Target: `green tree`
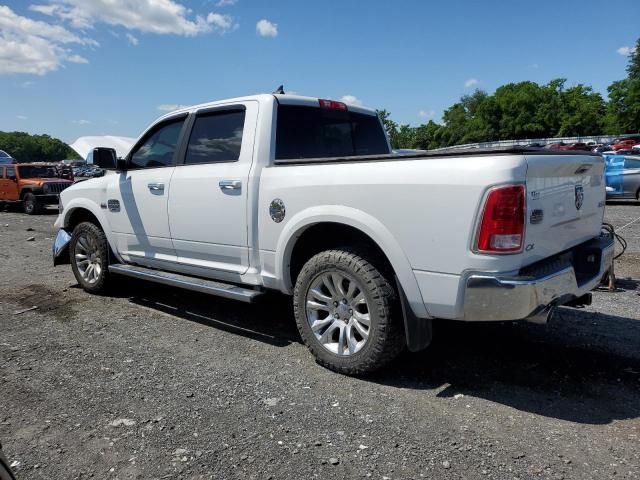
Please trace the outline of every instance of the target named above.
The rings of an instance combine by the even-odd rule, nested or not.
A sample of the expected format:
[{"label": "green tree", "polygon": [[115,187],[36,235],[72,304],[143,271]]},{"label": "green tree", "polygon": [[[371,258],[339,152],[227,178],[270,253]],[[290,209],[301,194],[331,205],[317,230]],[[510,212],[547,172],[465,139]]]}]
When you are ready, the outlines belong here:
[{"label": "green tree", "polygon": [[4,150],[8,153],[20,163],[33,162],[57,162],[66,159],[80,159],[79,155],[65,143],[58,139],[45,135],[33,135],[23,132],[0,132],[0,150]]},{"label": "green tree", "polygon": [[627,68],[628,78],[614,82],[608,87],[609,100],[604,121],[607,133],[615,134],[624,133],[636,133],[640,132],[640,38],[636,43],[635,51],[630,56]]}]

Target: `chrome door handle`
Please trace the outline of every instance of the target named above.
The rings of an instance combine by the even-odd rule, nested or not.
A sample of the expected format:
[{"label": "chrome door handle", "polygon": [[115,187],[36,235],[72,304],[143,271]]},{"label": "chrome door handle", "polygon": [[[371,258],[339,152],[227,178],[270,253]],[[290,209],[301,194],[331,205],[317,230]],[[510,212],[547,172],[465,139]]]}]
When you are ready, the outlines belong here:
[{"label": "chrome door handle", "polygon": [[164,191],[164,184],[162,183],[150,183],[146,186],[148,186],[149,190],[153,192]]},{"label": "chrome door handle", "polygon": [[223,180],[219,182],[219,187],[223,190],[237,190],[241,189],[242,183],[241,181],[237,180]]}]

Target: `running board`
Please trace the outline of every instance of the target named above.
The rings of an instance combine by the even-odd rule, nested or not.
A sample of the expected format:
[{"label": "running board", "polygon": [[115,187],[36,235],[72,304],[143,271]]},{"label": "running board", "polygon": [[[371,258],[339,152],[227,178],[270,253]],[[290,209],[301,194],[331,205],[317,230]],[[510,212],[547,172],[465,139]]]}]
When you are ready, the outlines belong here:
[{"label": "running board", "polygon": [[264,295],[262,291],[195,277],[162,271],[133,265],[121,264],[114,264],[109,266],[109,271],[112,273],[149,281],[193,291],[249,303],[254,302],[259,296]]}]

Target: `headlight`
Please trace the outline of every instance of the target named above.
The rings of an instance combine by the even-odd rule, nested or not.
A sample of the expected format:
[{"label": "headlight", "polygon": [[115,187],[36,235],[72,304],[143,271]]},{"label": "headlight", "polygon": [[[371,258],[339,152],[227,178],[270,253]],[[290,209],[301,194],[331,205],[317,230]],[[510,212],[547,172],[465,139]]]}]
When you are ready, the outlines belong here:
[{"label": "headlight", "polygon": [[43,192],[45,193],[49,193],[50,189],[50,188],[48,184],[45,184],[43,187]]}]

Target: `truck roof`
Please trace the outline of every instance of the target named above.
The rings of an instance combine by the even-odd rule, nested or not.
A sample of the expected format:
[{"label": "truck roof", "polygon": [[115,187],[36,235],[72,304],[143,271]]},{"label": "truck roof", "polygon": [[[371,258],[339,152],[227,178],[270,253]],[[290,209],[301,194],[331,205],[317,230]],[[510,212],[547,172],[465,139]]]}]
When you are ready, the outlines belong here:
[{"label": "truck roof", "polygon": [[[170,117],[177,114],[189,112],[199,109],[249,101],[257,101],[261,103],[272,101],[275,98],[281,104],[306,106],[315,107],[319,107],[319,103],[320,97],[312,97],[289,94],[259,94],[247,96],[232,98],[198,104],[181,108],[170,112],[162,116],[158,120]],[[377,110],[346,102],[342,102],[348,106],[348,110],[369,115],[376,115]]]}]

